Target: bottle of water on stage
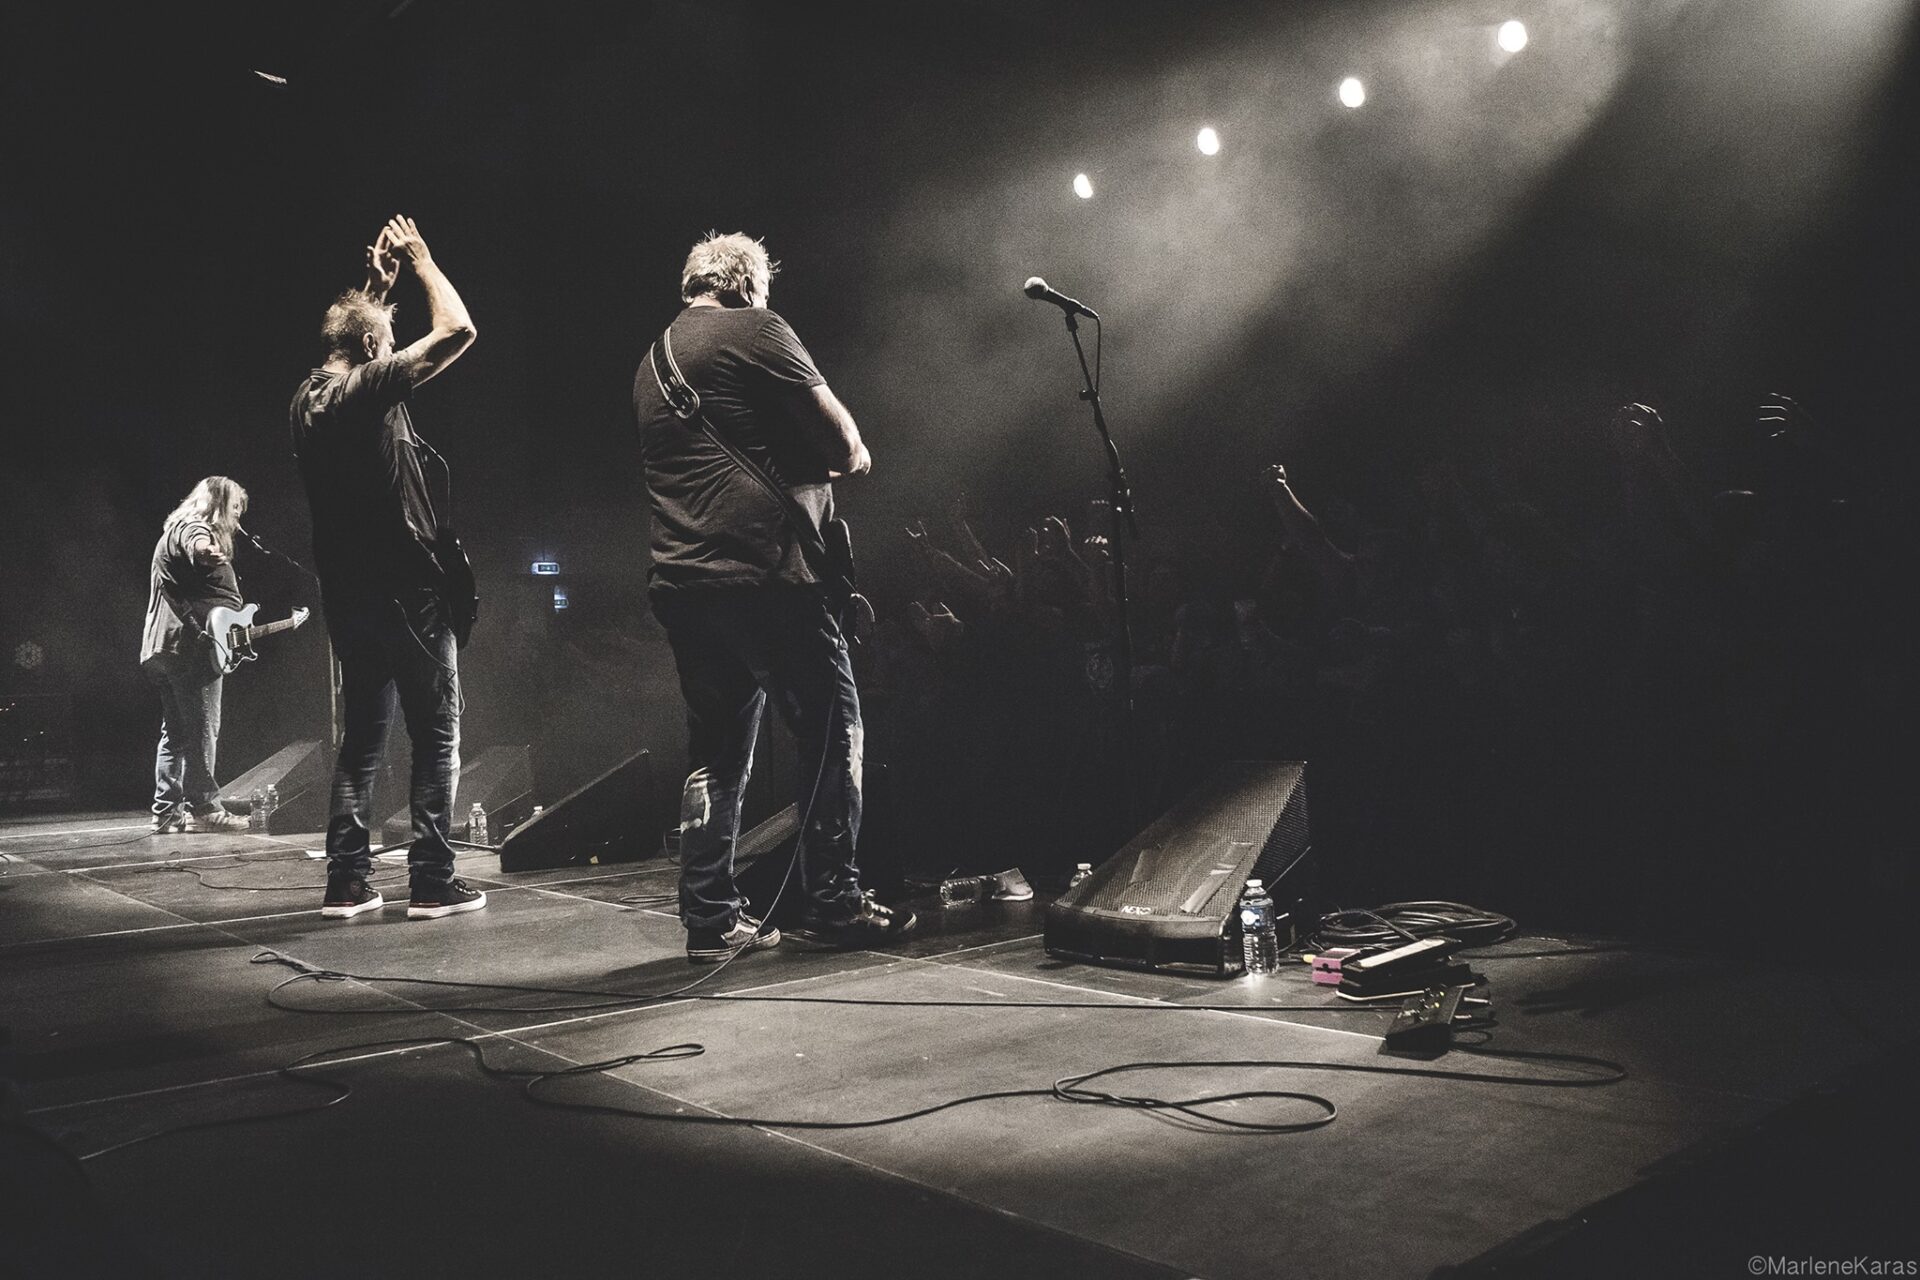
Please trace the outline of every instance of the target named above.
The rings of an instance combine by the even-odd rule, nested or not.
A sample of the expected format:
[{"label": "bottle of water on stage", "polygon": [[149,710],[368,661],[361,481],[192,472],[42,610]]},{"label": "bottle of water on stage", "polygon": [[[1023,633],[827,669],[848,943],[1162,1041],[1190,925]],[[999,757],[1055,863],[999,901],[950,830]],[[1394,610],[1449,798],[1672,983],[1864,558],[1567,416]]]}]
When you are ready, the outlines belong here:
[{"label": "bottle of water on stage", "polygon": [[487,815],[482,803],[474,802],[469,810],[468,839],[471,843],[485,845],[490,843]]},{"label": "bottle of water on stage", "polygon": [[1069,887],[1075,886],[1090,877],[1092,869],[1090,863],[1082,862],[1077,864],[1069,882]]},{"label": "bottle of water on stage", "polygon": [[255,789],[249,797],[248,824],[248,831],[262,832],[266,831],[266,802],[264,789]]},{"label": "bottle of water on stage", "polygon": [[946,879],[940,884],[940,899],[943,907],[977,902],[989,895],[993,877],[977,876],[963,876]]},{"label": "bottle of water on stage", "polygon": [[1248,879],[1239,906],[1239,914],[1246,972],[1250,975],[1271,974],[1279,965],[1279,949],[1274,904],[1260,879]]},{"label": "bottle of water on stage", "polygon": [[277,789],[277,784],[269,784],[265,790],[265,812],[262,819],[261,828],[264,832],[270,830],[274,814],[279,806],[280,798]]}]

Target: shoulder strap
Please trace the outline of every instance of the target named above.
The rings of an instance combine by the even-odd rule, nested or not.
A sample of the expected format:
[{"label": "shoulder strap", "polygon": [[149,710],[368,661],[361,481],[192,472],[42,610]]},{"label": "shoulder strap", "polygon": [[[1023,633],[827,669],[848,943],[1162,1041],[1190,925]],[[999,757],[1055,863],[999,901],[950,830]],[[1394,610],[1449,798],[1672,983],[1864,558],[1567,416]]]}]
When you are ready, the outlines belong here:
[{"label": "shoulder strap", "polygon": [[704,413],[700,397],[683,376],[672,354],[670,325],[648,352],[648,363],[664,400],[675,416],[685,421],[695,420],[706,435],[730,460],[779,505],[798,537],[803,556],[817,577],[824,578],[828,571],[825,541],[820,529],[792,495],[742,450],[723,436]]}]

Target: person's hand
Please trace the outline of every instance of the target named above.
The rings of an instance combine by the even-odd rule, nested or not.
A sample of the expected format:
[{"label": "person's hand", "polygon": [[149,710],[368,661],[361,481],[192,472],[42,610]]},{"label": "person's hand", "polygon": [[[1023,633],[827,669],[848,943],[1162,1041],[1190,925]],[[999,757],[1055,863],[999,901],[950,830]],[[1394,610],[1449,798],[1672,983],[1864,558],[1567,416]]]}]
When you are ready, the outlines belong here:
[{"label": "person's hand", "polygon": [[909,607],[909,619],[916,632],[933,652],[943,652],[960,642],[964,638],[965,625],[944,602],[935,601],[931,608],[916,601]]},{"label": "person's hand", "polygon": [[367,246],[366,255],[367,277],[364,291],[378,302],[384,300],[397,278],[400,264],[398,258],[390,250],[387,231],[384,227],[372,245]]},{"label": "person's hand", "polygon": [[392,253],[405,260],[417,271],[431,261],[430,251],[412,219],[401,215],[396,215],[390,219],[382,233],[382,237]]},{"label": "person's hand", "polygon": [[1265,468],[1264,479],[1271,485],[1280,488],[1285,488],[1288,484],[1288,478],[1286,470],[1282,464],[1274,463]]}]

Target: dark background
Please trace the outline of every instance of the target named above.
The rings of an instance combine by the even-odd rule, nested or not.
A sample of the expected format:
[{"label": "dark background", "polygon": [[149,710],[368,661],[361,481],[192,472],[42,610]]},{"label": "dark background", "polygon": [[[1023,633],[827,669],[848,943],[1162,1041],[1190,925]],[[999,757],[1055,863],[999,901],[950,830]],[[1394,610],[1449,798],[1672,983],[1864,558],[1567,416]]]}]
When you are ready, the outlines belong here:
[{"label": "dark background", "polygon": [[[0,264],[5,460],[0,466],[0,692],[64,696],[81,802],[139,804],[158,714],[133,665],[158,521],[203,474],[227,473],[252,491],[250,529],[304,558],[307,521],[287,442],[284,405],[317,354],[320,311],[361,277],[362,249],[390,213],[413,215],[481,331],[473,351],[416,399],[416,422],[453,462],[456,518],[481,571],[487,607],[462,666],[470,697],[464,751],[530,741],[546,801],[642,745],[677,772],[681,714],[668,654],[643,606],[646,522],[627,399],[636,357],[675,310],[679,262],[708,228],[761,234],[784,267],[772,292],[868,435],[876,470],[841,491],[883,608],[913,591],[902,525],[965,491],[991,547],[1050,511],[1077,520],[1105,480],[1060,316],[1017,292],[1036,273],[1106,316],[1105,398],[1136,484],[1147,547],[1214,543],[1224,561],[1274,537],[1254,476],[1283,459],[1310,505],[1343,500],[1380,528],[1403,523],[1420,471],[1442,459],[1529,503],[1589,545],[1607,545],[1610,411],[1628,399],[1656,404],[1705,490],[1737,485],[1758,402],[1784,390],[1818,415],[1794,429],[1857,501],[1895,512],[1915,458],[1908,354],[1915,281],[1914,15],[1894,0],[1667,0],[1380,3],[494,4],[361,3],[157,7],[133,18],[84,5],[10,12],[0,33]],[[1464,818],[1383,891],[1464,892],[1458,850],[1493,842],[1538,866],[1623,857],[1646,871],[1716,838],[1685,797],[1720,814],[1787,804],[1778,789],[1701,757],[1624,850],[1592,835],[1594,813],[1628,806],[1673,760],[1639,764],[1633,726],[1599,747],[1537,724],[1531,746],[1573,779],[1523,829]],[[222,773],[231,776],[292,738],[325,733],[324,648],[316,625],[229,683]],[[312,596],[296,574],[243,554],[242,583],[271,616]],[[1788,727],[1758,746],[1818,771],[1832,744]],[[1528,21],[1534,44],[1513,59],[1493,55],[1492,28],[1507,16]],[[527,565],[558,559],[572,607],[556,615]],[[1871,581],[1891,606],[1849,626],[1892,626],[1909,581]],[[425,305],[403,279],[398,338],[418,335]],[[1819,834],[1837,792],[1796,809],[1793,830]],[[1333,88],[1348,73],[1368,81],[1367,108],[1344,112]],[[1896,725],[1865,716],[1883,734],[1855,749],[1905,759]],[[1223,153],[1203,158],[1191,140],[1203,122],[1221,129]],[[1421,764],[1436,792],[1455,763],[1443,750]],[[1845,885],[1882,883],[1828,848]],[[1095,200],[1071,195],[1074,172],[1092,175]],[[1911,685],[1890,674],[1889,717]]]}]

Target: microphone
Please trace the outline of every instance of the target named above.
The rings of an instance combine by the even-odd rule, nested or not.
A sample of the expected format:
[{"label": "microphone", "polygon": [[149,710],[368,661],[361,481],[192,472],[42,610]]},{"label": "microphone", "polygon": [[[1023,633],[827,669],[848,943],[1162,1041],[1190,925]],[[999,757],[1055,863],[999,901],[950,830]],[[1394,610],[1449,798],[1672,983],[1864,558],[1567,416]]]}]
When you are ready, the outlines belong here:
[{"label": "microphone", "polygon": [[1025,283],[1022,290],[1031,299],[1049,302],[1061,308],[1070,316],[1079,315],[1098,320],[1098,313],[1076,300],[1053,290],[1040,276],[1032,276]]}]

